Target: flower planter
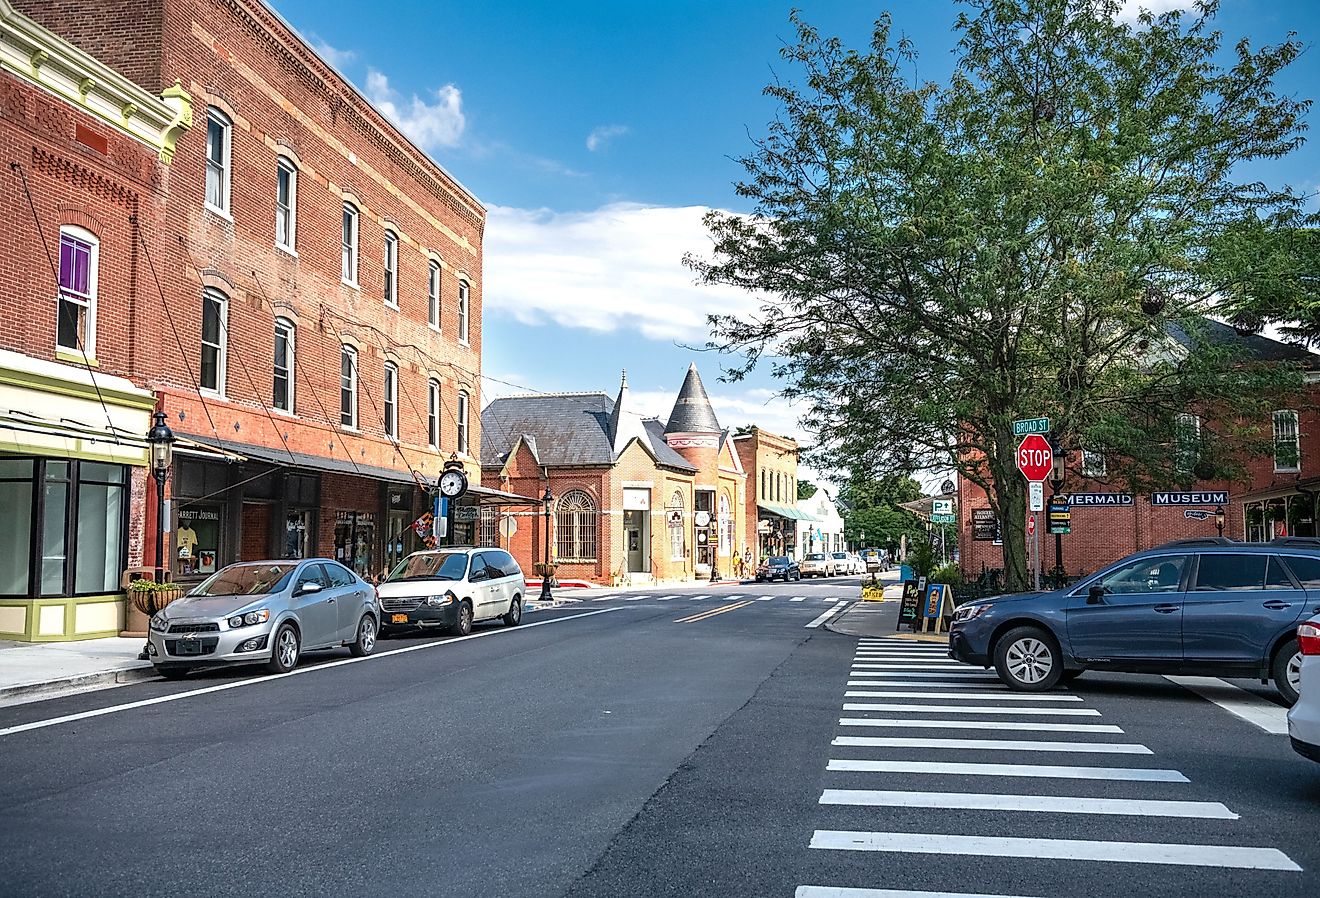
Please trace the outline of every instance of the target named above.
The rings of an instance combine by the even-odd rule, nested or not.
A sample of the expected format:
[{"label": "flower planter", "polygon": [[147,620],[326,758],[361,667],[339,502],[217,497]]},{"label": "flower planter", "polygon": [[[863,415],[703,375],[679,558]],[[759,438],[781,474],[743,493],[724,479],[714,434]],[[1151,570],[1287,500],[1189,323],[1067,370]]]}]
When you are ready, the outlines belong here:
[{"label": "flower planter", "polygon": [[182,596],[184,591],[182,587],[170,584],[167,588],[144,590],[128,590],[129,600],[133,607],[149,617],[169,604]]}]

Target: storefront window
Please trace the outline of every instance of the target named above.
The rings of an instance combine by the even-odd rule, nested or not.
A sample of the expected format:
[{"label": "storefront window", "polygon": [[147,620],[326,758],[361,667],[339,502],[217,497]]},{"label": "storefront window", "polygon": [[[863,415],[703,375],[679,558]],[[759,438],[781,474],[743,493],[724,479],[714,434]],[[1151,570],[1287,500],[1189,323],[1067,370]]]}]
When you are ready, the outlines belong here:
[{"label": "storefront window", "polygon": [[374,559],[375,515],[369,512],[339,511],[336,515],[335,540],[335,560],[351,568],[363,578],[373,576]]},{"label": "storefront window", "polygon": [[108,537],[119,532],[119,523],[125,515],[125,469],[118,465],[85,462],[81,464],[78,491],[78,511],[75,542],[77,558],[75,589],[77,593],[108,592],[117,589],[120,575],[124,565],[124,546],[122,540]]},{"label": "storefront window", "polygon": [[67,556],[66,536],[68,515],[69,475],[69,463],[65,461],[47,462],[43,498],[43,526],[40,594],[44,596],[59,596],[64,590]]},{"label": "storefront window", "polygon": [[286,532],[284,552],[284,558],[304,558],[309,557],[308,551],[310,534],[312,529],[311,518],[311,512],[307,510],[288,512],[286,519]]},{"label": "storefront window", "polygon": [[216,572],[222,530],[223,508],[217,504],[192,502],[179,509],[177,516],[177,528],[174,535],[175,577],[185,578]]},{"label": "storefront window", "polygon": [[31,527],[20,524],[33,518],[33,460],[0,458],[0,507],[4,508],[14,525],[0,528],[0,595],[27,595],[29,588],[29,576],[31,552]]}]

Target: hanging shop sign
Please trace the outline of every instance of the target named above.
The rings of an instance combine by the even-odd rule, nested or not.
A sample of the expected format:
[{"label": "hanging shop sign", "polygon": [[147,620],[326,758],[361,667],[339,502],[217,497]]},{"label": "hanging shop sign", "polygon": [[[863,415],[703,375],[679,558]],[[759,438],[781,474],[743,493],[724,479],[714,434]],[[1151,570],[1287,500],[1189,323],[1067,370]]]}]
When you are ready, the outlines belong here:
[{"label": "hanging shop sign", "polygon": [[1227,491],[1208,491],[1206,492],[1184,492],[1180,493],[1168,492],[1157,492],[1151,494],[1151,505],[1158,506],[1207,505],[1223,505],[1228,503],[1229,495]]},{"label": "hanging shop sign", "polygon": [[1074,493],[1063,497],[1073,506],[1102,506],[1125,507],[1133,506],[1135,500],[1131,494],[1123,493],[1107,493]]},{"label": "hanging shop sign", "polygon": [[478,520],[480,516],[480,507],[473,505],[467,505],[463,506],[455,506],[454,511],[454,520],[460,522],[473,522]]},{"label": "hanging shop sign", "polygon": [[1185,519],[1189,519],[1203,521],[1211,517],[1212,512],[1204,509],[1188,509],[1183,512]]},{"label": "hanging shop sign", "polygon": [[999,523],[993,509],[972,509],[973,540],[978,541],[995,541],[999,535]]}]

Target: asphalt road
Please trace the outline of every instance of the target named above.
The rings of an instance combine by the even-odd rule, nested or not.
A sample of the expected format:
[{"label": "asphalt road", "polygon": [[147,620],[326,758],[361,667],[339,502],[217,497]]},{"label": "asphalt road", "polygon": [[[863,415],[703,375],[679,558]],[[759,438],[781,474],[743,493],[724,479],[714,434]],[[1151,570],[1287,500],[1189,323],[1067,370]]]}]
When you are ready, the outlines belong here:
[{"label": "asphalt road", "polygon": [[[1000,896],[1217,895],[1310,896],[1320,864],[1320,766],[1297,757],[1286,743],[1162,678],[1086,675],[1053,699],[1008,700],[996,682],[943,663],[939,649],[851,637],[810,625],[856,591],[856,580],[634,592],[528,615],[522,628],[483,627],[466,639],[389,639],[372,659],[348,661],[346,652],[322,656],[283,678],[228,671],[0,709],[0,871],[5,895],[129,895],[780,896],[858,898],[944,892]],[[1050,765],[1054,770],[994,767],[922,768],[927,765]]]}]

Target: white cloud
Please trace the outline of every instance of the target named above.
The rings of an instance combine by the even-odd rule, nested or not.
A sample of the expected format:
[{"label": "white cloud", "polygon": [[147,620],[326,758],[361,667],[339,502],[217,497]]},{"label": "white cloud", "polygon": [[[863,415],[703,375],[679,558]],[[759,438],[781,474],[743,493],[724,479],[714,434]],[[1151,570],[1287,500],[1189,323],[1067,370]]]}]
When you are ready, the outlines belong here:
[{"label": "white cloud", "polygon": [[1147,9],[1157,17],[1164,13],[1175,10],[1188,10],[1194,7],[1196,0],[1123,0],[1123,4],[1117,15],[1117,20],[1133,23],[1137,22],[1142,8]]},{"label": "white cloud", "polygon": [[433,150],[439,147],[453,147],[458,143],[466,125],[462,105],[461,91],[450,83],[435,91],[435,102],[431,103],[415,94],[404,100],[398,92],[390,86],[387,77],[376,69],[369,69],[367,77],[366,96],[379,111],[394,122],[398,127],[423,149]]},{"label": "white cloud", "polygon": [[586,146],[589,151],[595,152],[613,139],[627,134],[631,131],[627,125],[601,125],[592,130],[586,141]]},{"label": "white cloud", "polygon": [[560,213],[495,206],[489,209],[485,240],[484,309],[512,316],[521,323],[535,325],[548,323],[603,332],[632,329],[649,339],[703,342],[708,337],[707,312],[747,314],[759,307],[756,298],[732,287],[696,285],[694,274],[681,264],[684,253],[708,254],[713,246],[702,220],[707,207],[662,207],[620,202],[587,212]]},{"label": "white cloud", "polygon": [[342,74],[347,64],[356,60],[358,54],[354,51],[335,48],[316,35],[311,35],[310,39],[313,50],[328,63]]}]

